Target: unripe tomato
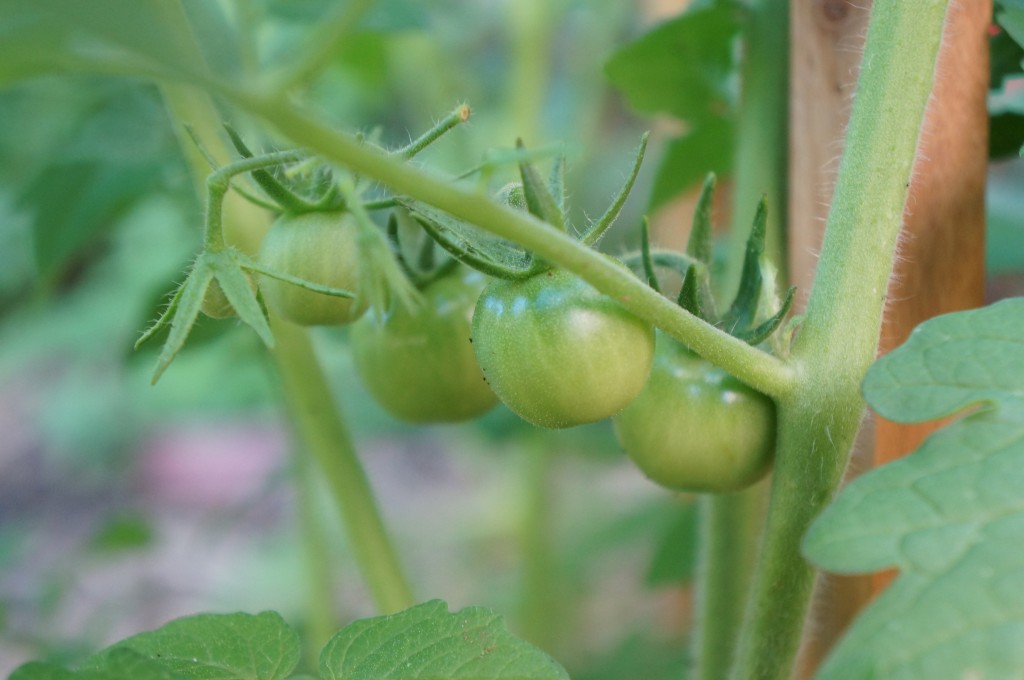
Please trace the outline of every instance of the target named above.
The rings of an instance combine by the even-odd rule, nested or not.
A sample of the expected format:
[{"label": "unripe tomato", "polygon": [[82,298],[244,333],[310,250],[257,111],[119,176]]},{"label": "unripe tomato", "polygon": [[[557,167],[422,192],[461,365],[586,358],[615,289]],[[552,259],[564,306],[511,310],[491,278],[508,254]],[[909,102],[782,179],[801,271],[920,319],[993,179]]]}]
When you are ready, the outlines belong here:
[{"label": "unripe tomato", "polygon": [[[359,266],[355,218],[346,212],[310,212],[297,215],[283,215],[274,224],[263,240],[259,255],[260,262],[267,267],[317,284],[356,292],[359,279]],[[302,325],[339,325],[355,321],[365,310],[365,306],[358,300],[331,296],[308,290],[292,284],[265,276],[260,276],[260,286],[266,301],[274,310],[289,320]]]},{"label": "unripe tomato", "polygon": [[701,492],[727,492],[743,489],[764,476],[770,467],[774,451],[776,419],[773,401],[692,352],[670,337],[659,333],[655,358],[648,383],[640,395],[613,420],[619,442],[636,465],[653,481],[670,489]]},{"label": "unripe tomato", "polygon": [[490,283],[480,296],[473,319],[473,340],[477,359],[495,393],[515,414],[536,425],[551,428],[563,428],[600,420],[619,412],[640,392],[646,382],[654,351],[654,329],[574,274],[558,270],[550,270],[524,280],[498,280]]},{"label": "unripe tomato", "polygon": [[413,309],[399,307],[381,316],[372,310],[351,326],[350,339],[356,368],[366,387],[382,407],[399,419],[417,423],[463,421],[480,415],[497,404],[497,398],[485,381],[474,356],[470,339],[474,304],[485,283],[485,277],[478,272],[461,268],[427,285],[420,306]]}]

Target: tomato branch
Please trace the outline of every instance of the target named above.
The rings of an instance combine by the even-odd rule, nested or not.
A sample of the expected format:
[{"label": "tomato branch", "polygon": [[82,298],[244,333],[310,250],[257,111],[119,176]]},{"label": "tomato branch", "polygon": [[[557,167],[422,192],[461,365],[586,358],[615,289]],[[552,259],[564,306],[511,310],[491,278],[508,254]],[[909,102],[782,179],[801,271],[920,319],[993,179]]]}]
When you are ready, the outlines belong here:
[{"label": "tomato branch", "polygon": [[500,205],[485,195],[459,186],[392,157],[349,136],[331,129],[318,120],[286,104],[219,84],[221,93],[241,106],[262,117],[292,139],[331,160],[379,181],[396,192],[424,202],[533,251],[540,257],[575,273],[640,317],[650,322],[755,388],[774,397],[784,396],[792,388],[794,373],[783,361],[730,336],[699,320],[597,252],[525,213]]}]

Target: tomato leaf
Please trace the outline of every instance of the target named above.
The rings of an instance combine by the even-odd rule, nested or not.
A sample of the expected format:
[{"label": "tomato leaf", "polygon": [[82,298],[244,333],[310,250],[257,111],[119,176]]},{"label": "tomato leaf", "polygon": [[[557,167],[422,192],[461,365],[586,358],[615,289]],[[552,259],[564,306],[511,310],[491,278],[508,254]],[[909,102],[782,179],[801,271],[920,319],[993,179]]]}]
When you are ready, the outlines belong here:
[{"label": "tomato leaf", "polygon": [[804,541],[804,554],[819,567],[841,573],[862,573],[895,566],[900,572],[899,579],[860,615],[823,667],[818,678],[1018,677],[1024,665],[1024,432],[1024,299],[1016,298],[976,310],[942,316],[919,325],[904,345],[874,363],[862,386],[868,403],[882,416],[900,422],[918,422],[968,412],[931,436],[910,456],[869,472],[852,482],[812,526]]},{"label": "tomato leaf", "polygon": [[71,671],[59,666],[47,662],[31,661],[20,666],[9,675],[8,680],[76,680],[76,675]]},{"label": "tomato leaf", "polygon": [[634,109],[648,113],[667,113],[685,121],[698,122],[715,116],[715,111],[728,110],[734,102],[730,79],[733,73],[734,61],[732,41],[740,26],[734,2],[718,0],[714,2],[696,3],[681,15],[660,25],[614,54],[605,67],[606,76],[626,95]]},{"label": "tomato leaf", "polygon": [[[149,672],[134,677],[155,679],[185,677],[209,680],[280,680],[289,677],[299,660],[300,649],[297,635],[276,612],[265,612],[255,615],[241,613],[227,614],[203,614],[177,619],[156,630],[132,636],[90,657],[83,666],[86,671],[105,669],[112,664],[124,664],[126,659],[134,658],[150,667],[157,666],[162,670],[160,675]],[[112,677],[129,679],[133,676],[119,674]]]},{"label": "tomato leaf", "polygon": [[637,110],[646,113],[666,113],[686,122],[688,131],[668,143],[659,167],[650,199],[652,209],[699,181],[709,169],[723,176],[731,170],[733,133],[734,89],[733,77],[735,63],[733,40],[740,27],[736,3],[728,0],[695,3],[677,18],[664,23],[617,52],[605,66],[606,75]]},{"label": "tomato leaf", "polygon": [[483,607],[470,607],[449,614],[446,602],[434,600],[392,615],[363,619],[346,626],[324,647],[320,659],[321,677],[327,680],[425,680],[433,678],[487,680],[567,680],[569,676],[559,664],[544,652],[512,635],[499,615]]}]

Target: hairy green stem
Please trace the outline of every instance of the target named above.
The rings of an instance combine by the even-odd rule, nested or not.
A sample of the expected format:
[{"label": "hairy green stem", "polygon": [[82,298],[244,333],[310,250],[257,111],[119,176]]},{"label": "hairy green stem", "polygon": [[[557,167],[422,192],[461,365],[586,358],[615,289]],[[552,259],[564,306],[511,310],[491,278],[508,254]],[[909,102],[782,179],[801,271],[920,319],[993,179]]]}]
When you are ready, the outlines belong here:
[{"label": "hairy green stem", "polygon": [[315,663],[322,648],[338,628],[339,619],[334,608],[334,582],[331,559],[328,548],[329,543],[325,534],[323,522],[316,503],[319,489],[318,471],[311,457],[305,452],[298,452],[294,457],[295,464],[297,517],[305,564],[307,604],[306,609],[306,633],[304,637],[307,658]]},{"label": "hairy green stem", "polygon": [[[737,123],[733,198],[730,237],[730,255],[723,288],[732,293],[740,279],[746,241],[759,200],[766,194],[768,212],[765,256],[779,269],[780,281],[785,281],[786,257],[785,241],[786,227],[786,176],[788,152],[788,82],[789,52],[788,48],[789,0],[756,0],[748,9],[743,44],[744,53],[741,69],[742,91]],[[722,299],[731,299],[731,294]]]},{"label": "hairy green stem", "polygon": [[367,479],[347,431],[336,410],[334,398],[325,380],[306,332],[301,328],[271,316],[271,323],[277,343],[274,354],[282,379],[290,416],[308,452],[317,462],[327,485],[340,509],[354,556],[379,611],[387,614],[407,608],[414,603],[411,590],[401,569],[395,549],[390,541]]},{"label": "hairy green stem", "polygon": [[602,255],[523,212],[498,204],[486,195],[458,186],[391,157],[346,135],[333,131],[321,122],[281,102],[253,95],[221,85],[221,91],[240,105],[258,114],[293,139],[329,159],[382,182],[397,192],[422,201],[504,238],[517,242],[542,258],[577,274],[641,318],[654,324],[691,347],[694,351],[722,367],[756,389],[773,396],[785,395],[792,387],[794,374],[784,362],[702,322],[650,288],[637,278]]},{"label": "hairy green stem", "polygon": [[736,680],[788,678],[792,672],[816,573],[799,555],[800,542],[810,523],[833,497],[845,468],[864,409],[858,386],[876,353],[886,292],[914,164],[921,123],[932,87],[948,0],[875,0],[855,99],[820,261],[806,316],[793,348],[793,362],[799,376],[799,389],[779,400],[779,442],[765,539],[732,675]]},{"label": "hairy green stem", "polygon": [[526,501],[521,527],[521,552],[523,556],[521,598],[519,612],[519,631],[524,638],[549,652],[553,652],[552,646],[557,641],[558,627],[558,588],[553,576],[555,571],[551,514],[552,498],[551,479],[553,451],[550,443],[537,439],[526,443],[524,481]]},{"label": "hairy green stem", "polygon": [[[732,292],[739,282],[752,217],[763,195],[767,197],[767,224],[765,257],[780,269],[779,283],[785,282],[785,238],[789,44],[789,0],[758,0],[750,4],[743,33],[743,57],[740,76],[742,89],[737,123],[732,218],[728,265],[721,288]],[[758,484],[744,492],[702,498],[699,507],[701,525],[694,635],[690,651],[695,663],[694,680],[719,680],[727,676],[732,661],[756,558],[756,548],[767,501],[768,484]],[[763,294],[774,295],[776,291],[767,289]]]},{"label": "hairy green stem", "polygon": [[696,580],[696,598],[691,655],[696,666],[690,677],[694,680],[719,680],[726,676],[731,665],[737,634],[743,619],[745,599],[752,573],[758,535],[763,514],[765,484],[758,484],[751,488],[734,494],[703,495],[699,501],[699,547]]}]

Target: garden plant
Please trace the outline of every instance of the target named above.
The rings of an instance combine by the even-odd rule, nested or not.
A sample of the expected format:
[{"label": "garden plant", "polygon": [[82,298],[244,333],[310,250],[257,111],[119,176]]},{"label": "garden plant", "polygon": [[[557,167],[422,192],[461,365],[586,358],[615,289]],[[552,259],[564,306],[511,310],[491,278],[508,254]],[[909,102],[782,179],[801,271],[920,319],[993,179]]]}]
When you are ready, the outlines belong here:
[{"label": "garden plant", "polygon": [[[160,308],[135,345],[153,365],[151,389],[159,391],[213,318],[243,327],[272,359],[305,474],[325,485],[344,526],[346,544],[377,613],[321,635],[308,622],[297,630],[277,612],[188,615],[71,661],[33,660],[14,670],[11,680],[319,677],[358,680],[461,678],[487,680],[568,678],[542,627],[545,602],[521,633],[497,606],[455,608],[417,589],[386,519],[324,368],[318,327],[336,328],[368,394],[392,417],[415,426],[472,421],[502,404],[529,425],[517,430],[528,447],[565,429],[609,419],[617,445],[648,480],[674,493],[700,495],[695,616],[680,678],[794,678],[819,570],[855,575],[896,568],[894,583],[866,607],[816,671],[819,678],[1015,678],[1024,670],[1024,302],[1019,298],[926,321],[902,347],[875,361],[926,111],[951,3],[947,0],[875,0],[816,274],[807,291],[785,284],[783,195],[772,154],[743,151],[751,126],[773,141],[785,84],[770,74],[787,63],[764,38],[786,24],[786,1],[695,2],[681,15],[613,54],[605,72],[639,108],[659,108],[666,44],[684,64],[679,111],[690,128],[661,158],[652,206],[703,182],[683,249],[662,247],[656,231],[626,210],[657,136],[639,135],[615,151],[617,186],[595,219],[573,204],[569,178],[586,175],[568,147],[538,144],[536,129],[497,141],[481,163],[448,171],[430,164],[434,151],[457,148],[482,111],[472,102],[418,113],[428,124],[404,146],[385,144],[386,116],[377,129],[351,133],[308,103],[310,86],[368,17],[388,15],[388,2],[311,3],[323,17],[298,57],[273,60],[246,39],[253,2],[196,3],[179,0],[0,0],[0,84],[91,75],[143,81],[159,91],[195,189],[201,241],[183,272],[163,288]],[[868,409],[900,423],[950,419],[913,454],[841,485]],[[735,123],[700,113],[694,101],[728,97],[730,78],[701,71],[732,65],[737,43],[748,49],[739,88],[752,94],[767,81],[776,91],[743,99]],[[733,177],[733,234],[721,239],[714,209],[728,177]],[[1000,8],[1001,31],[1024,39],[1024,4],[1007,1]],[[206,23],[214,13],[228,35],[213,39]],[[242,77],[223,64],[248,64]]]}]

